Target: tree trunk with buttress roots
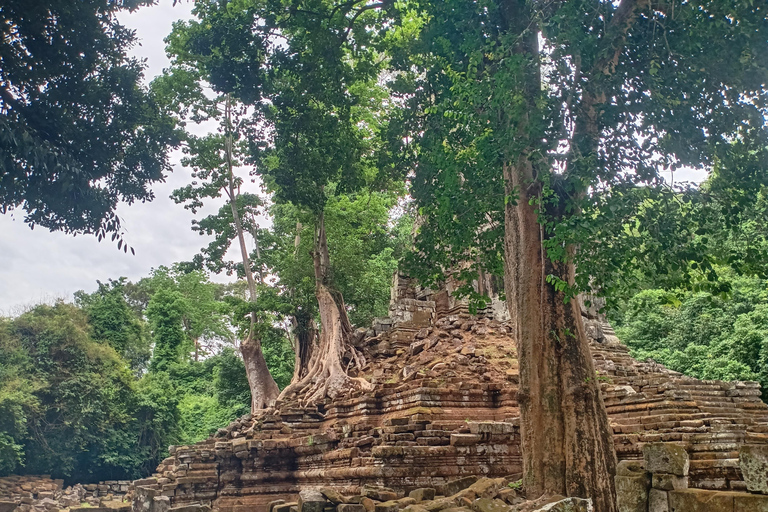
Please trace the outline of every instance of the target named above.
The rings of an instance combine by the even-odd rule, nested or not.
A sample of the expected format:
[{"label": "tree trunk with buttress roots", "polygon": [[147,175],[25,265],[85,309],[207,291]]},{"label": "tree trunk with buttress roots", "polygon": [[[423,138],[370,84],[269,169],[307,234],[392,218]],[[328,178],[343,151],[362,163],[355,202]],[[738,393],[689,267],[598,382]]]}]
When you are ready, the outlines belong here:
[{"label": "tree trunk with buttress roots", "polygon": [[616,512],[614,484],[616,461],[612,434],[599,388],[578,302],[574,299],[565,304],[564,295],[545,280],[549,274],[574,284],[574,264],[550,261],[542,245],[543,232],[537,218],[536,205],[530,202],[539,195],[538,185],[534,181],[531,163],[522,155],[516,162],[506,165],[504,170],[507,194],[518,194],[516,205],[512,200],[505,208],[505,289],[508,307],[514,322],[520,366],[520,384],[518,394],[520,413],[521,446],[523,455],[523,484],[528,496],[547,494],[592,498],[597,512]]},{"label": "tree trunk with buttress roots", "polygon": [[316,291],[321,323],[318,343],[311,355],[306,375],[283,390],[281,398],[299,397],[304,404],[318,403],[327,397],[333,398],[339,394],[354,389],[370,390],[374,387],[363,378],[353,378],[348,375],[348,369],[352,364],[361,369],[365,364],[364,358],[351,344],[352,327],[347,315],[342,296],[329,285],[330,262],[324,222],[324,215],[321,213],[318,219],[313,256],[316,282]]}]

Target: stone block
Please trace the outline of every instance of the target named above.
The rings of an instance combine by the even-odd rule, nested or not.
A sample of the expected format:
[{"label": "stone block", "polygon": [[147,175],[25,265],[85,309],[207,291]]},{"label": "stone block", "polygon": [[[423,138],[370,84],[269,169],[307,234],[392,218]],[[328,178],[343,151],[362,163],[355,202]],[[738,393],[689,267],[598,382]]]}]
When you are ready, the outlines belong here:
[{"label": "stone block", "polygon": [[12,512],[18,507],[17,503],[9,501],[0,501],[0,512]]},{"label": "stone block", "polygon": [[322,512],[327,502],[325,496],[320,491],[313,489],[304,489],[299,492],[299,497],[297,507],[298,512]]},{"label": "stone block", "polygon": [[199,502],[195,504],[191,504],[172,507],[167,512],[211,512],[211,507],[207,505],[200,504]]},{"label": "stone block", "polygon": [[475,476],[470,476],[447,482],[447,483],[435,486],[437,494],[445,496],[451,496],[469,487],[479,479]]},{"label": "stone block", "polygon": [[669,491],[669,512],[734,512],[734,506],[735,496],[743,493],[704,490],[702,489],[687,489],[681,490]]},{"label": "stone block", "polygon": [[622,460],[617,464],[616,475],[623,476],[635,476],[640,473],[645,473],[644,462],[641,460]]},{"label": "stone block", "polygon": [[734,496],[734,512],[768,512],[768,496],[760,495],[752,495],[744,493],[743,495],[738,496]]},{"label": "stone block", "polygon": [[295,502],[288,502],[290,503],[285,503],[274,506],[273,511],[274,512],[290,512],[291,508],[296,508],[298,504]]},{"label": "stone block", "polygon": [[768,494],[768,445],[742,445],[739,450],[739,462],[745,483],[748,490],[752,492],[756,492],[764,494]]},{"label": "stone block", "polygon": [[501,500],[489,498],[477,498],[471,505],[472,512],[507,512],[511,510],[511,507]]},{"label": "stone block", "polygon": [[667,491],[656,489],[650,489],[648,496],[648,512],[669,512],[669,499]]},{"label": "stone block", "polygon": [[472,446],[477,445],[480,441],[482,437],[478,434],[451,434],[450,439],[450,444],[453,446]]},{"label": "stone block", "polygon": [[328,501],[334,504],[340,504],[345,503],[348,501],[340,492],[335,489],[331,487],[323,487],[318,490],[325,496]]},{"label": "stone block", "polygon": [[367,512],[365,507],[361,504],[343,503],[337,506],[337,512]]},{"label": "stone block", "polygon": [[666,473],[681,476],[687,476],[689,471],[690,462],[689,457],[686,451],[682,446],[671,443],[648,443],[643,448],[643,452],[646,472],[655,473]]},{"label": "stone block", "polygon": [[281,505],[286,503],[284,499],[279,499],[269,502],[267,505],[267,512],[273,512],[273,510],[276,506]]},{"label": "stone block", "polygon": [[646,512],[648,503],[649,476],[644,472],[629,476],[625,476],[617,474],[615,478],[615,483],[617,498],[617,506],[619,512]]},{"label": "stone block", "polygon": [[400,509],[400,504],[396,501],[386,501],[386,502],[375,504],[375,512],[398,512]]},{"label": "stone block", "polygon": [[662,473],[654,473],[652,476],[652,486],[653,488],[667,491],[684,489],[688,488],[688,477],[684,477],[680,476]]},{"label": "stone block", "polygon": [[571,497],[551,503],[550,503],[534,512],[593,512],[592,501],[589,499]]},{"label": "stone block", "polygon": [[436,490],[433,488],[419,488],[414,490],[409,493],[409,497],[416,499],[418,501],[433,500],[436,494]]},{"label": "stone block", "polygon": [[364,506],[366,512],[374,512],[375,508],[375,504],[373,500],[371,498],[363,496],[362,498],[361,496],[360,504]]},{"label": "stone block", "polygon": [[362,496],[378,501],[389,501],[397,499],[398,497],[397,493],[392,490],[393,489],[382,487],[373,487],[365,486],[362,490]]}]

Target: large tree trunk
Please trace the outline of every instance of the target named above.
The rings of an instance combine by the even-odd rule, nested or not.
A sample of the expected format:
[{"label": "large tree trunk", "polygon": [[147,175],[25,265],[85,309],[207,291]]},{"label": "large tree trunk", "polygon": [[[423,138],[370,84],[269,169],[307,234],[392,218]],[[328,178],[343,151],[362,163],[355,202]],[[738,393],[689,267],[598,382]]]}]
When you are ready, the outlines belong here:
[{"label": "large tree trunk", "polygon": [[298,382],[307,375],[313,353],[317,347],[317,332],[315,328],[314,319],[308,314],[304,312],[299,312],[292,318],[294,339],[294,350],[295,356],[294,371],[291,383]]},{"label": "large tree trunk", "polygon": [[364,379],[350,377],[347,372],[352,363],[360,369],[365,363],[364,359],[352,345],[350,341],[352,327],[349,321],[341,294],[331,289],[329,285],[330,262],[323,214],[321,212],[318,222],[313,255],[316,283],[316,293],[321,321],[321,325],[318,345],[311,353],[306,375],[282,391],[281,398],[299,396],[304,404],[318,403],[327,397],[333,398],[340,393],[354,389],[370,390],[374,387]]},{"label": "large tree trunk", "polygon": [[280,393],[278,386],[272,377],[267,366],[262,350],[260,341],[254,337],[244,339],[240,346],[240,350],[243,357],[246,373],[251,393],[251,410],[254,412],[265,409],[272,406]]},{"label": "large tree trunk", "polygon": [[597,380],[577,300],[565,303],[563,292],[557,292],[546,280],[549,274],[573,284],[574,264],[550,261],[542,245],[543,233],[537,218],[536,204],[531,204],[532,199],[536,200],[539,192],[534,180],[532,165],[524,155],[504,168],[507,195],[515,192],[520,196],[515,205],[511,200],[505,210],[505,288],[507,303],[515,325],[520,365],[520,386],[518,394],[521,416],[520,424],[523,459],[523,483],[528,495],[555,494],[593,498],[596,511],[611,512],[616,510],[613,478],[616,462],[612,436]]}]

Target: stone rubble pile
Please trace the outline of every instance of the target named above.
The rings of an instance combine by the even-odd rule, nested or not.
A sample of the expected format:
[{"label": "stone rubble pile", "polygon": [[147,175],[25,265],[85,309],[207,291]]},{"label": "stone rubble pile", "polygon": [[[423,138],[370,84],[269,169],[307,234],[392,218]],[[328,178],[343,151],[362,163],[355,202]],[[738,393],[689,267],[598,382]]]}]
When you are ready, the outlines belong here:
[{"label": "stone rubble pile", "polygon": [[55,512],[68,509],[72,511],[87,507],[89,512],[100,512],[120,510],[127,510],[130,506],[122,500],[128,493],[132,483],[126,480],[101,482],[97,484],[76,485],[64,488],[62,479],[52,479],[46,475],[41,476],[12,476],[0,478],[0,512]]},{"label": "stone rubble pile", "polygon": [[670,443],[653,443],[643,446],[644,461],[623,461],[619,463],[615,479],[619,512],[768,512],[768,445],[744,445],[740,451],[740,459],[746,487],[751,492],[723,491],[689,488],[690,460],[688,453],[681,445]]},{"label": "stone rubble pile", "polygon": [[526,500],[520,496],[513,483],[507,478],[479,478],[472,476],[455,480],[434,488],[418,488],[409,492],[407,496],[397,492],[390,488],[378,486],[363,486],[356,495],[344,495],[332,486],[300,490],[297,501],[287,502],[282,499],[270,502],[267,506],[267,512],[487,512],[585,512],[592,511],[591,501],[578,498],[565,498],[561,496],[553,496],[532,500]]}]

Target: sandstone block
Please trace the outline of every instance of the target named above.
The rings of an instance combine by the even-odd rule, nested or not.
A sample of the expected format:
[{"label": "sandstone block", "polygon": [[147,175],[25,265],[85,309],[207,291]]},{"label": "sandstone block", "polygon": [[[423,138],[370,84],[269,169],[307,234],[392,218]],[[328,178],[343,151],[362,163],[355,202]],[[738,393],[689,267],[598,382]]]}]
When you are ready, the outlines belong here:
[{"label": "sandstone block", "polygon": [[397,499],[398,495],[392,489],[383,487],[373,487],[365,486],[362,491],[362,496],[370,498],[377,501],[389,501]]},{"label": "sandstone block", "polygon": [[476,476],[468,476],[439,485],[435,487],[438,494],[445,496],[451,496],[469,487],[478,480]]},{"label": "sandstone block", "polygon": [[375,512],[398,512],[400,509],[400,504],[396,501],[386,501],[386,502],[375,504]]},{"label": "sandstone block", "polygon": [[324,495],[320,491],[311,489],[300,490],[297,508],[298,512],[323,512],[327,502]]},{"label": "sandstone block", "polygon": [[689,511],[702,512],[732,512],[734,509],[735,496],[743,493],[702,490],[703,489],[687,489],[683,490],[669,491],[669,508],[670,512],[685,512]]},{"label": "sandstone block", "polygon": [[478,498],[472,503],[471,508],[474,512],[507,512],[512,509],[503,500],[487,498]]},{"label": "sandstone block", "polygon": [[648,499],[649,479],[647,473],[643,472],[629,476],[623,476],[618,474],[615,478],[615,483],[617,498],[617,504],[619,512],[646,512],[648,504]]},{"label": "sandstone block", "polygon": [[739,451],[739,462],[745,483],[748,490],[754,492],[758,492],[764,494],[768,494],[768,445],[742,445]]},{"label": "sandstone block", "polygon": [[280,499],[269,502],[267,505],[267,511],[269,512],[273,512],[273,510],[276,506],[281,505],[286,503],[284,499]]},{"label": "sandstone block", "polygon": [[688,488],[688,477],[684,477],[662,473],[654,473],[652,477],[652,487],[656,489],[665,490],[679,490]]},{"label": "sandstone block", "polygon": [[758,495],[751,495],[746,493],[740,496],[734,496],[734,512],[768,512],[768,496]]},{"label": "sandstone block", "polygon": [[648,443],[643,448],[643,452],[646,471],[653,473],[666,473],[681,476],[687,476],[689,471],[690,462],[687,452],[682,446],[671,443]]},{"label": "sandstone block", "polygon": [[365,507],[361,504],[342,503],[337,506],[337,512],[366,512]]},{"label": "sandstone block", "polygon": [[648,496],[648,512],[670,512],[669,503],[669,497],[667,491],[656,489],[650,489]]},{"label": "sandstone block", "polygon": [[451,434],[450,439],[450,444],[453,446],[472,446],[477,445],[480,441],[482,437],[478,434]]},{"label": "sandstone block", "polygon": [[551,503],[550,503],[534,512],[591,512],[593,509],[591,500],[589,499],[571,497]]},{"label": "sandstone block", "polygon": [[181,505],[183,506],[171,507],[167,512],[211,512],[210,506],[197,503],[198,504]]},{"label": "sandstone block", "polygon": [[290,512],[291,508],[296,508],[298,504],[295,502],[288,502],[290,503],[285,503],[277,505],[274,506],[273,511],[274,512]]},{"label": "sandstone block", "polygon": [[342,504],[347,502],[346,498],[339,492],[335,489],[331,487],[324,487],[319,489],[320,493],[322,493],[327,500],[328,501],[334,504]]},{"label": "sandstone block", "polygon": [[437,491],[433,488],[420,488],[414,490],[409,493],[409,497],[411,497],[418,501],[433,500]]},{"label": "sandstone block", "polygon": [[635,476],[639,473],[645,473],[644,462],[640,460],[621,460],[617,465],[616,474],[620,476]]},{"label": "sandstone block", "polygon": [[18,505],[14,502],[8,501],[0,501],[0,512],[12,512],[16,509]]},{"label": "sandstone block", "polygon": [[360,504],[364,506],[366,512],[374,512],[375,508],[375,504],[373,500],[371,498],[365,497],[361,497]]},{"label": "sandstone block", "polygon": [[469,499],[480,498],[490,498],[495,496],[496,492],[504,486],[507,481],[503,478],[497,478],[493,479],[489,478],[481,478],[474,483],[467,489],[472,495]]}]

